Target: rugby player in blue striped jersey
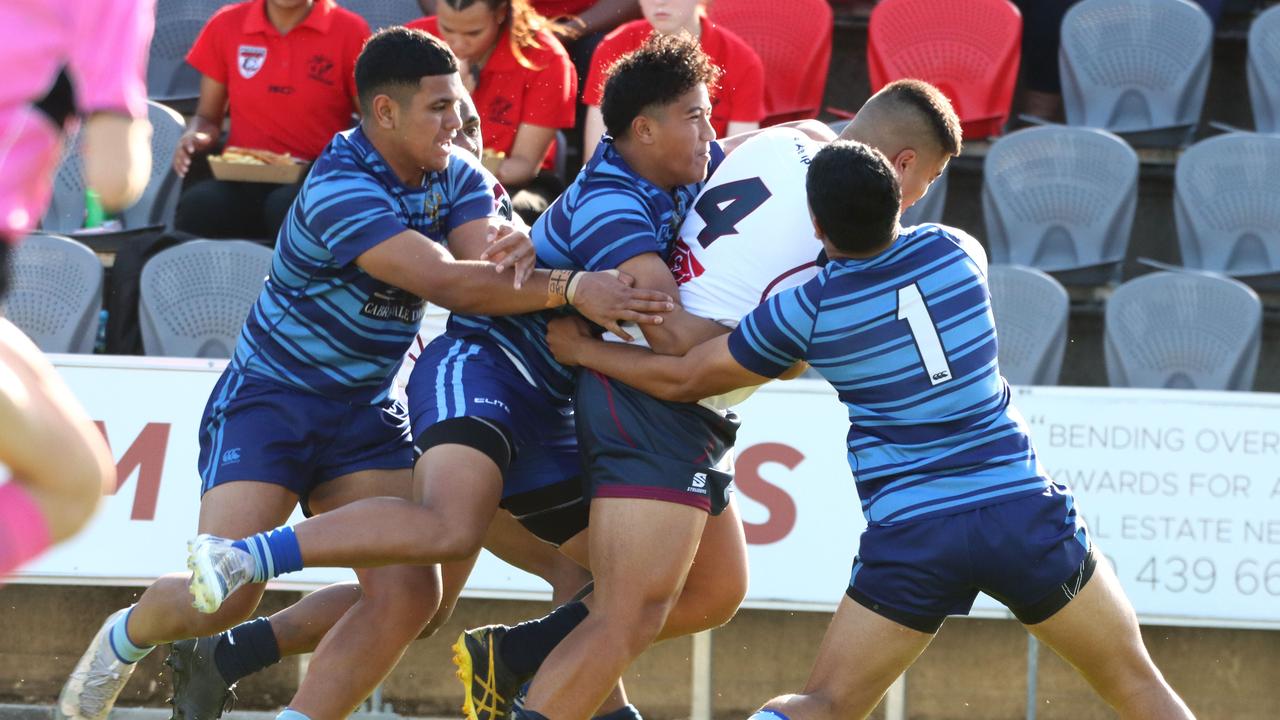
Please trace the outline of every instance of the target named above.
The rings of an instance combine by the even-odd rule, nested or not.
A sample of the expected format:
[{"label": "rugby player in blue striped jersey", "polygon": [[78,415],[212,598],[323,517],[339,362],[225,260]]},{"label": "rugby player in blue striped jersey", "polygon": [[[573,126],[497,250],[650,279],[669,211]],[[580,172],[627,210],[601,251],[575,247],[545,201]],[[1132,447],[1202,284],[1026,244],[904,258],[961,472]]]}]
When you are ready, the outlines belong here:
[{"label": "rugby player in blue striped jersey", "polygon": [[[464,92],[453,55],[444,44],[424,33],[394,27],[370,38],[356,63],[356,84],[363,117],[359,126],[337,135],[314,164],[280,232],[269,276],[244,326],[235,354],[208,401],[200,429],[201,532],[237,539],[280,525],[300,502],[309,513],[326,513],[366,498],[394,498],[391,502],[413,507],[412,444],[404,406],[389,399],[391,381],[416,331],[425,299],[454,310],[492,314],[522,313],[562,305],[572,296],[578,310],[607,325],[638,318],[654,323],[671,302],[660,293],[634,290],[610,274],[554,272],[532,269],[534,253],[527,236],[504,225],[497,210],[506,193],[475,159],[451,144],[461,124],[456,107]],[[387,673],[434,612],[439,591],[436,568],[399,566],[359,573],[363,595],[317,650],[290,711],[318,717],[346,717]],[[260,599],[266,575],[253,575],[249,586],[212,614],[194,609],[184,579],[170,576],[149,587],[137,604],[108,618],[65,686],[56,711],[67,717],[104,719],[138,661],[158,643],[215,633],[245,619]],[[253,549],[270,548],[282,571],[303,561],[291,533],[278,532]],[[222,543],[203,534],[194,545],[190,564],[207,575]],[[218,590],[202,584],[197,571],[190,584],[204,610]],[[361,531],[376,534],[386,529],[375,521]]]},{"label": "rugby player in blue striped jersey", "polygon": [[966,614],[980,590],[1003,602],[1027,628],[1077,669],[1123,718],[1191,718],[1191,713],[1161,676],[1145,649],[1134,613],[1111,567],[1097,556],[1069,488],[1053,481],[1039,464],[1026,424],[1011,403],[1008,385],[998,372],[995,331],[982,248],[944,227],[926,224],[903,230],[898,224],[901,190],[892,167],[878,151],[853,141],[837,141],[815,154],[805,184],[815,232],[829,260],[813,280],[775,295],[742,319],[734,331],[701,344],[683,356],[665,356],[595,340],[580,325],[558,322],[550,342],[559,360],[600,370],[668,401],[689,401],[763,383],[806,361],[833,386],[849,413],[848,457],[868,526],[861,538],[849,584],[802,693],[771,699],[752,720],[810,720],[866,717],[892,682],[915,661],[948,615]]}]

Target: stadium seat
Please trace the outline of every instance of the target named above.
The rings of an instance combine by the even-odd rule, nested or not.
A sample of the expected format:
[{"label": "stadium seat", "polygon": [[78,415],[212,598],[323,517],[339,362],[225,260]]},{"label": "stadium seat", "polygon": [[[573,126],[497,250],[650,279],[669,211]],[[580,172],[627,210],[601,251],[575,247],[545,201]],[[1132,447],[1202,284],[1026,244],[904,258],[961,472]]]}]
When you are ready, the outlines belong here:
[{"label": "stadium seat", "polygon": [[1050,275],[1032,268],[1010,265],[991,265],[988,269],[988,281],[996,327],[1000,371],[1009,383],[1017,385],[1056,385],[1059,380],[1068,337],[1069,297],[1064,287]]},{"label": "stadium seat", "polygon": [[1062,126],[1040,126],[1017,131],[995,141],[986,156],[982,197],[988,245],[992,262],[1030,266],[1055,274],[1059,280],[1068,284],[1103,284],[1115,279],[1126,254],[1136,209],[1139,163],[1137,155],[1122,139],[1106,131]]},{"label": "stadium seat", "polygon": [[1200,118],[1210,74],[1213,23],[1201,7],[1187,0],[1084,0],[1069,9],[1062,22],[1059,69],[1062,83],[1064,108],[1068,124],[1107,129],[1125,136],[1130,142],[1143,145],[1183,145],[1192,137]]},{"label": "stadium seat", "polygon": [[947,191],[948,179],[950,166],[948,166],[941,175],[933,182],[925,196],[915,203],[902,214],[901,225],[907,227],[923,223],[942,223]]},{"label": "stadium seat", "polygon": [[[144,228],[148,225],[172,225],[174,211],[178,205],[178,193],[183,182],[173,170],[173,153],[183,132],[182,116],[158,102],[147,100],[147,119],[151,121],[151,175],[147,180],[147,186],[140,199],[119,215],[124,229]],[[79,231],[84,225],[84,181],[83,162],[78,135],[67,142],[54,182],[54,191],[44,218],[40,219],[40,227],[46,232],[69,234]]]},{"label": "stadium seat", "polygon": [[961,121],[965,139],[980,139],[1001,133],[1010,111],[1020,61],[1022,24],[1021,15],[1014,5],[1006,0],[884,0],[872,10],[868,28],[868,70],[873,94],[891,81],[904,78],[917,78],[934,84],[950,98]]},{"label": "stadium seat", "polygon": [[[121,220],[124,230],[157,225],[171,226],[182,181],[172,169],[173,153],[184,130],[184,126],[181,116],[170,108],[153,101],[148,101],[148,118],[152,126],[151,155],[151,169],[147,187],[138,201],[122,213]],[[42,229],[48,232],[70,234],[80,231],[84,223],[85,211],[85,185],[79,139],[78,135],[67,142],[63,158],[56,173],[50,206],[41,222]]]},{"label": "stadium seat", "polygon": [[248,312],[257,298],[270,271],[273,251],[263,246],[242,240],[193,240],[158,253],[143,268],[140,281],[139,318],[144,349],[147,355],[214,358],[230,357]]},{"label": "stadium seat", "polygon": [[398,25],[402,25],[419,18],[423,17],[423,11],[417,0],[340,0],[339,4],[343,7],[354,12],[364,18],[373,32],[383,28]]},{"label": "stadium seat", "polygon": [[99,312],[102,306],[103,268],[94,252],[79,242],[56,235],[34,235],[26,237],[12,254],[12,286],[1,313],[29,336],[43,352],[89,353],[93,351],[99,324]]},{"label": "stadium seat", "polygon": [[234,0],[156,0],[155,7],[156,14],[155,29],[149,53],[146,82],[148,97],[161,102],[191,101],[199,96],[200,73],[186,62],[185,57],[207,21],[222,6]]},{"label": "stadium seat", "polygon": [[1199,272],[1157,272],[1123,283],[1106,304],[1104,337],[1106,369],[1111,386],[1213,390],[1251,390],[1258,363],[1261,340],[1262,306],[1257,294],[1242,282]]},{"label": "stadium seat", "polygon": [[765,104],[766,116],[760,125],[765,126],[793,120],[817,117],[822,104],[831,56],[833,28],[833,13],[827,0],[792,0],[782,3],[771,0],[715,0],[709,7],[710,19],[738,35],[754,49],[761,59],[765,73]]},{"label": "stadium seat", "polygon": [[1183,263],[1187,267],[1225,274],[1243,280],[1260,289],[1280,290],[1280,136],[1234,133],[1208,139],[1194,145],[1181,156],[1176,167],[1174,202],[1176,227]]},{"label": "stadium seat", "polygon": [[1257,17],[1249,29],[1247,70],[1248,84],[1256,131],[1267,133],[1280,133],[1280,6],[1274,6]]}]

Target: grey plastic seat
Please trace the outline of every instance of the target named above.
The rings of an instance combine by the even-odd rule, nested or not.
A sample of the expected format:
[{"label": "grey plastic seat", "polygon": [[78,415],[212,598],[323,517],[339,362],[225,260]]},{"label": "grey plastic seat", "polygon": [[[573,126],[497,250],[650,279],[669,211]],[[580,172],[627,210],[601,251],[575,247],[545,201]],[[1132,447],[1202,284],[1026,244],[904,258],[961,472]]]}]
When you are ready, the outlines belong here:
[{"label": "grey plastic seat", "polygon": [[366,20],[372,31],[396,25],[402,25],[425,16],[417,0],[342,0],[341,6],[356,13]]},{"label": "grey plastic seat", "polygon": [[1062,82],[1064,107],[1068,124],[1102,128],[1125,135],[1134,143],[1156,145],[1185,145],[1199,122],[1210,74],[1213,27],[1211,20],[1201,7],[1187,0],[1083,0],[1069,9],[1062,21],[1059,70]]},{"label": "grey plastic seat", "polygon": [[1110,384],[1115,387],[1136,387],[1214,390],[1251,390],[1257,368],[1261,339],[1262,305],[1256,293],[1244,284],[1228,278],[1195,272],[1157,272],[1123,283],[1107,302],[1105,313],[1105,363]]},{"label": "grey plastic seat", "polygon": [[991,265],[988,269],[988,282],[996,325],[1000,373],[1013,385],[1056,385],[1059,381],[1068,337],[1069,297],[1064,287],[1050,275],[1032,268],[1009,265]]},{"label": "grey plastic seat", "polygon": [[1139,164],[1137,154],[1119,137],[1103,130],[1062,126],[1043,126],[1020,130],[999,139],[991,146],[985,161],[982,200],[990,256],[993,263],[1025,265],[1050,272],[1066,284],[1103,284],[1116,278],[1128,247],[1136,207]]},{"label": "grey plastic seat", "polygon": [[155,0],[155,30],[149,52],[146,81],[148,97],[158,101],[189,101],[199,97],[200,73],[186,62],[185,58],[205,24],[221,6],[229,4],[235,0]]},{"label": "grey plastic seat", "polygon": [[1179,160],[1175,172],[1175,221],[1184,266],[1230,275],[1263,289],[1280,289],[1280,136],[1235,133],[1207,139],[1189,148]]},{"label": "grey plastic seat", "polygon": [[[148,101],[148,118],[152,126],[151,153],[151,167],[147,185],[140,199],[122,213],[122,223],[125,229],[130,229],[155,225],[171,226],[182,181],[172,170],[172,157],[184,129],[182,117],[172,109],[153,101]],[[80,143],[78,135],[67,142],[63,158],[56,172],[51,203],[41,222],[42,229],[48,232],[67,234],[78,232],[84,224],[85,206],[84,197],[86,186],[84,178]]]},{"label": "grey plastic seat", "polygon": [[1280,133],[1280,6],[1275,6],[1260,14],[1250,26],[1248,42],[1247,78],[1256,131],[1267,133]]},{"label": "grey plastic seat", "polygon": [[50,235],[34,235],[26,237],[12,254],[12,286],[4,305],[4,315],[32,339],[43,352],[89,353],[93,351],[98,328],[99,313],[102,306],[103,268],[94,252],[82,244],[65,237]]},{"label": "grey plastic seat", "polygon": [[944,213],[950,164],[932,184],[923,198],[916,202],[902,214],[901,225],[907,227],[924,223],[942,223]]},{"label": "grey plastic seat", "polygon": [[271,267],[272,251],[258,244],[240,240],[193,240],[158,253],[144,267],[140,278],[139,319],[144,349],[147,355],[214,358],[230,358],[249,310],[259,295]]}]

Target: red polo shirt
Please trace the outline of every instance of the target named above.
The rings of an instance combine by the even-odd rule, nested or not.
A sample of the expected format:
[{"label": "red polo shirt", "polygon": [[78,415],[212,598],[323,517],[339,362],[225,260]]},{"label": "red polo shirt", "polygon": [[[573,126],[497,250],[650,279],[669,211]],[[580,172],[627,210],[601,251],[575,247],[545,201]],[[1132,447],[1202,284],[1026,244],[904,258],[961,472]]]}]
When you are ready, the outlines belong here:
[{"label": "red polo shirt", "polygon": [[[737,35],[703,17],[699,43],[702,49],[723,72],[718,87],[711,89],[712,113],[711,123],[719,137],[724,137],[729,121],[758,122],[764,118],[764,73],[762,63],[755,51]],[[645,20],[641,19],[621,25],[606,36],[595,50],[582,100],[584,104],[598,107],[601,103],[607,69],[621,56],[640,47],[650,36],[653,27]]]},{"label": "red polo shirt", "polygon": [[[520,64],[511,48],[509,31],[505,30],[498,36],[496,46],[482,68],[472,96],[480,116],[484,148],[510,154],[518,128],[521,123],[559,129],[572,128],[575,123],[577,79],[572,62],[562,44],[549,32],[542,30],[535,35],[540,47],[523,48],[522,54],[534,68],[527,68]],[[436,17],[432,16],[413,21],[408,26],[442,38]],[[542,165],[543,169],[551,169],[554,163],[554,141]]]},{"label": "red polo shirt", "polygon": [[531,4],[537,12],[545,17],[553,19],[561,16],[578,15],[595,4],[598,0],[531,0]]},{"label": "red polo shirt", "polygon": [[188,63],[207,76],[227,86],[231,120],[228,144],[291,154],[308,160],[316,158],[336,133],[353,126],[352,113],[356,111],[354,73],[355,61],[370,31],[363,18],[334,4],[333,0],[317,0],[305,20],[283,36],[266,17],[265,0],[252,0],[221,8],[205,26],[186,58]]}]

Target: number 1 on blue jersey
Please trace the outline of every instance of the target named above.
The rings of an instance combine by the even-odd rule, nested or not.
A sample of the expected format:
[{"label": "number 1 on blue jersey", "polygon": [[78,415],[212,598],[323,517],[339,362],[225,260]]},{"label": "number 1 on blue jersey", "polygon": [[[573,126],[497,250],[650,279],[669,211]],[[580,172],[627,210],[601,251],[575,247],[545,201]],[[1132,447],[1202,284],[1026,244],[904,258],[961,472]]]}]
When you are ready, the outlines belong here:
[{"label": "number 1 on blue jersey", "polygon": [[906,320],[911,331],[915,345],[924,365],[925,371],[934,386],[953,379],[939,335],[917,284],[913,284],[898,289],[898,304],[897,319]]}]

